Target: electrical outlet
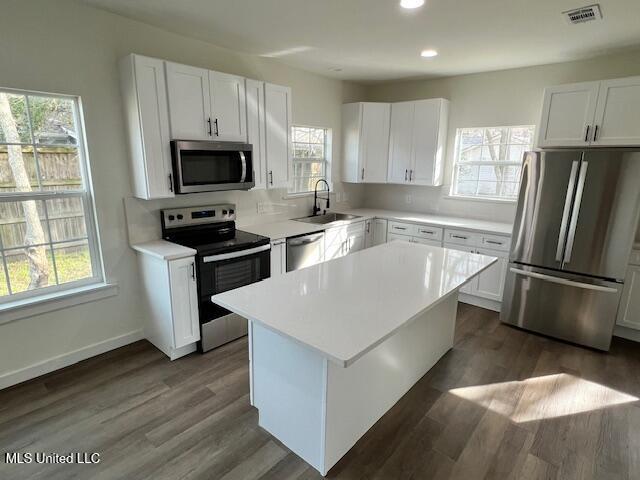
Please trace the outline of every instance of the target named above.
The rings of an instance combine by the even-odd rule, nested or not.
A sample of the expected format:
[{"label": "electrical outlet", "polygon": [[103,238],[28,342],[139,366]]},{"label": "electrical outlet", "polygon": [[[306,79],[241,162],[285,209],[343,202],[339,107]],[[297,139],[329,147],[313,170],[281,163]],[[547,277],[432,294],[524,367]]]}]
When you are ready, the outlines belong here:
[{"label": "electrical outlet", "polygon": [[411,204],[412,202],[412,195],[410,194],[406,194],[405,197],[405,203],[407,204]]}]

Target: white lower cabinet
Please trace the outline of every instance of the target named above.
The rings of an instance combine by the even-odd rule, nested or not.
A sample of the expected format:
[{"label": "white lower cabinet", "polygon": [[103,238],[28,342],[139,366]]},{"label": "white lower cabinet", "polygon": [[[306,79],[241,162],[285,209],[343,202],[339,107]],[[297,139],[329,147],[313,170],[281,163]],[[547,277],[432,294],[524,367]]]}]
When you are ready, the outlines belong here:
[{"label": "white lower cabinet", "polygon": [[500,302],[502,301],[503,292],[508,265],[508,253],[500,251],[478,248],[476,252],[483,255],[498,257],[498,261],[493,265],[479,275],[474,285],[475,290],[472,294]]},{"label": "white lower cabinet", "polygon": [[625,279],[622,297],[618,311],[617,324],[626,327],[636,329],[640,329],[640,265],[629,265]]},{"label": "white lower cabinet", "polygon": [[271,240],[271,249],[270,276],[275,277],[286,273],[286,239]]},{"label": "white lower cabinet", "polygon": [[365,248],[367,248],[378,245],[383,244],[387,242],[387,233],[388,223],[386,219],[373,218],[365,221]]},{"label": "white lower cabinet", "polygon": [[332,228],[325,231],[325,261],[335,259],[360,250],[365,249],[365,221],[361,221],[346,225]]},{"label": "white lower cabinet", "polygon": [[145,337],[158,348],[173,360],[196,350],[196,344],[200,339],[200,332],[195,257],[189,257],[172,260],[165,260],[150,255],[138,254],[138,258],[141,270],[144,294],[150,313],[144,326]]}]

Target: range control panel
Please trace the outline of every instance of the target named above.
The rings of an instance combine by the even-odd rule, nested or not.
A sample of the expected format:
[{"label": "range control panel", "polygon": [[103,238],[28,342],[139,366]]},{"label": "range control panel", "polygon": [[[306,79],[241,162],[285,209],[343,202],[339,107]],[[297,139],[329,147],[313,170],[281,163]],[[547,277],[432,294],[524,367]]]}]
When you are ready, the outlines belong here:
[{"label": "range control panel", "polygon": [[235,211],[236,209],[235,204],[220,204],[213,205],[190,207],[162,210],[161,213],[163,227],[168,229],[172,228],[207,224],[230,221],[235,221],[236,215]]}]

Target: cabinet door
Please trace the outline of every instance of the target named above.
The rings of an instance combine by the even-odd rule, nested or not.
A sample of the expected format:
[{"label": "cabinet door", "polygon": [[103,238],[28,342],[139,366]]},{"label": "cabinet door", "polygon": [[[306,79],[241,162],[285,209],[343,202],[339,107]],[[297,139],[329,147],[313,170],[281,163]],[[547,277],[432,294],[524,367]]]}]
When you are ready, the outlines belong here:
[{"label": "cabinet door", "polygon": [[194,140],[211,139],[211,127],[209,78],[208,70],[169,62],[165,62],[166,67],[171,139]]},{"label": "cabinet door", "polygon": [[410,242],[412,238],[411,236],[403,235],[391,232],[387,232],[386,239],[387,243],[396,240],[401,240],[403,241]]},{"label": "cabinet door", "polygon": [[200,340],[200,333],[198,311],[197,284],[195,266],[195,259],[191,257],[182,259],[174,260],[169,262],[169,275],[171,294],[171,300],[174,335],[174,348],[179,348]]},{"label": "cabinet door", "polygon": [[224,141],[230,141],[247,142],[245,92],[245,78],[238,76],[219,72],[209,71],[209,78],[211,104],[212,130],[214,139]]},{"label": "cabinet door", "polygon": [[[472,295],[475,295],[476,289],[477,291],[478,278],[476,277],[460,289],[460,292]],[[450,243],[444,243],[442,247],[449,249],[463,251],[471,253],[476,253],[476,249],[461,245]]]},{"label": "cabinet door", "polygon": [[255,187],[257,189],[266,188],[266,153],[265,128],[264,95],[264,82],[247,79],[246,84],[247,127],[248,143],[253,145],[253,160]]},{"label": "cabinet door", "polygon": [[346,247],[348,240],[348,231],[346,226],[342,227],[338,227],[329,229],[325,231],[325,248],[324,257],[326,261],[342,257],[346,254]]},{"label": "cabinet door", "polygon": [[575,84],[550,87],[545,89],[544,94],[542,113],[538,134],[538,147],[587,146],[595,128],[593,123],[598,95],[599,82],[587,82]]},{"label": "cabinet door", "polygon": [[378,219],[374,219],[372,224],[373,234],[373,239],[372,246],[383,244],[387,242],[387,233],[388,223],[386,219]]},{"label": "cabinet door", "polygon": [[640,329],[640,266],[629,265],[625,279],[624,287],[617,318],[617,324],[627,327],[636,329]]},{"label": "cabinet door", "polygon": [[130,157],[134,182],[134,193],[136,197],[146,199],[174,197],[172,180],[169,123],[164,64],[162,60],[132,54],[122,59],[120,65],[121,70],[122,90],[129,137]]},{"label": "cabinet door", "polygon": [[440,120],[441,99],[415,101],[414,124],[413,122],[412,157],[409,179],[412,184],[432,186],[441,185],[441,176],[443,153],[443,146],[439,141],[441,137],[439,134]]},{"label": "cabinet door", "polygon": [[595,116],[595,124],[592,145],[603,146],[635,146],[640,144],[640,76],[611,80],[601,82]]},{"label": "cabinet door", "polygon": [[345,243],[345,254],[348,254],[362,250],[365,248],[365,236],[361,233],[357,233],[359,234],[350,235]]},{"label": "cabinet door", "polygon": [[360,139],[361,143],[359,151],[359,168],[360,181],[367,183],[386,183],[388,170],[389,146],[389,138],[390,104],[382,103],[363,103],[361,130]]},{"label": "cabinet door", "polygon": [[411,167],[411,153],[413,133],[414,102],[401,102],[391,104],[390,136],[389,139],[389,156],[388,179],[388,183],[408,183],[409,171]]},{"label": "cabinet door", "polygon": [[374,234],[374,230],[373,219],[370,219],[365,221],[365,248],[369,248],[369,247],[373,246]]},{"label": "cabinet door", "polygon": [[286,239],[280,239],[272,242],[271,245],[270,269],[271,271],[270,276],[275,277],[281,275],[286,272],[286,255],[285,251],[286,247]]},{"label": "cabinet door", "polygon": [[266,128],[266,148],[267,182],[267,188],[287,188],[289,180],[288,165],[289,167],[291,110],[291,89],[287,87],[269,84],[265,84],[265,106]]},{"label": "cabinet door", "polygon": [[474,295],[501,302],[502,298],[508,263],[508,255],[506,252],[480,248],[476,250],[479,254],[498,257],[498,261],[480,274],[477,278],[476,289]]}]

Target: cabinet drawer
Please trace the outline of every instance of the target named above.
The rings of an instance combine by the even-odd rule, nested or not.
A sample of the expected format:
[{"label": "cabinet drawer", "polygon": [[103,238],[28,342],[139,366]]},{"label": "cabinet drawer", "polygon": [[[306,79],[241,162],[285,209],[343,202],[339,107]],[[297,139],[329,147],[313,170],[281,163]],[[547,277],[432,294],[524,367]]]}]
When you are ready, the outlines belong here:
[{"label": "cabinet drawer", "polygon": [[415,225],[411,224],[393,221],[388,221],[388,233],[392,233],[401,235],[405,235],[412,236],[414,233]]},{"label": "cabinet drawer", "polygon": [[508,237],[501,236],[489,234],[482,234],[480,240],[479,246],[483,248],[494,249],[492,250],[508,251],[510,246],[510,238]]},{"label": "cabinet drawer", "polygon": [[388,232],[387,237],[387,242],[390,242],[396,240],[411,242],[412,237],[406,235],[402,235],[395,233]]},{"label": "cabinet drawer", "polygon": [[630,257],[629,262],[629,264],[633,265],[637,265],[640,266],[640,250],[633,250]]},{"label": "cabinet drawer", "polygon": [[365,231],[365,222],[363,221],[359,221],[347,225],[346,227],[347,235],[364,235]]},{"label": "cabinet drawer", "polygon": [[444,242],[451,243],[468,246],[476,246],[481,244],[481,235],[479,234],[458,230],[446,229],[445,234]]},{"label": "cabinet drawer", "polygon": [[436,240],[428,239],[417,237],[412,237],[411,242],[421,244],[433,246],[442,247],[442,244],[440,240]]},{"label": "cabinet drawer", "polygon": [[414,234],[416,237],[433,240],[441,241],[443,237],[443,229],[441,228],[429,226],[419,225],[415,225],[415,229]]}]

